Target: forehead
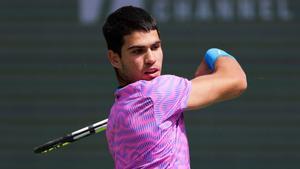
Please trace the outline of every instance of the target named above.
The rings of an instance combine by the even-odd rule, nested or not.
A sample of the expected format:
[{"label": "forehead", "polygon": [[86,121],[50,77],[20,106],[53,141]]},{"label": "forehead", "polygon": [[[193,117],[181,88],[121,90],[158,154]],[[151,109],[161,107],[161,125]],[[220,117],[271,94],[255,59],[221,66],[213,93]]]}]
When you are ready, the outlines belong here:
[{"label": "forehead", "polygon": [[149,46],[155,43],[160,41],[160,39],[157,30],[152,30],[148,32],[142,31],[135,31],[128,35],[124,36],[124,41],[123,48],[127,49],[133,46]]}]

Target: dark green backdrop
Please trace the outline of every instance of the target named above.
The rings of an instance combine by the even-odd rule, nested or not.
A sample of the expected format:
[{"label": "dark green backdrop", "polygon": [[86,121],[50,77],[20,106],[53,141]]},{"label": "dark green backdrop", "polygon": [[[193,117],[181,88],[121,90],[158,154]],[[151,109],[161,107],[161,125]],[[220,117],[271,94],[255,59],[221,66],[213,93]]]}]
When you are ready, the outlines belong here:
[{"label": "dark green backdrop", "polygon": [[[95,23],[90,25],[80,24],[78,17],[78,1],[38,0],[5,0],[0,2],[0,139],[0,169],[49,169],[68,168],[72,169],[113,168],[113,163],[108,151],[104,133],[89,137],[60,150],[44,155],[36,155],[31,151],[34,147],[49,140],[103,119],[107,117],[110,106],[113,102],[113,92],[117,85],[113,70],[106,59],[105,45],[101,31],[101,26],[112,1],[105,0],[103,4],[105,7]],[[248,90],[242,97],[197,111],[187,112],[185,116],[190,145],[191,161],[192,168],[217,169],[300,169],[300,95],[299,88],[300,58],[299,54],[300,40],[300,27],[299,20],[300,2],[293,0],[287,2],[292,17],[287,21],[276,17],[276,6],[271,6],[275,18],[268,21],[256,16],[254,20],[241,20],[236,14],[233,20],[225,21],[219,18],[215,18],[209,21],[200,21],[192,17],[184,21],[176,20],[173,5],[178,2],[169,0],[166,14],[170,14],[169,20],[160,23],[165,59],[164,73],[168,73],[191,78],[205,51],[212,46],[226,49],[240,61],[248,75]],[[156,2],[148,0],[146,4],[147,9],[156,14],[152,4]]]}]

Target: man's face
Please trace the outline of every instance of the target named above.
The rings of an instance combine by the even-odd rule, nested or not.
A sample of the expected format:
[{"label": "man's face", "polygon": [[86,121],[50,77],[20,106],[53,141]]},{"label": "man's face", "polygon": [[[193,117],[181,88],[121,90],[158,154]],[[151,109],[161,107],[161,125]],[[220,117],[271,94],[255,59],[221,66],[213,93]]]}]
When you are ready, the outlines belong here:
[{"label": "man's face", "polygon": [[119,73],[119,81],[125,85],[140,80],[151,80],[156,77],[161,75],[162,64],[163,56],[160,39],[156,30],[152,30],[149,32],[137,31],[132,33],[129,35],[124,36],[124,43],[121,49],[121,57],[119,57],[119,64],[117,65],[117,69]]}]

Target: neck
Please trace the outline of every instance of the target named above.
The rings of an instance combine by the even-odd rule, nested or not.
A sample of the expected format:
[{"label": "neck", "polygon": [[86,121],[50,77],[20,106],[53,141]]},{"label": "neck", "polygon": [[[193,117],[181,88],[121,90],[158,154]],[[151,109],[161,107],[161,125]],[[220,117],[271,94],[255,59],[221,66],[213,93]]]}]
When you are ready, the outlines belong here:
[{"label": "neck", "polygon": [[119,84],[119,88],[121,88],[131,83],[129,83],[129,82],[122,77],[116,69],[115,70],[116,76]]}]

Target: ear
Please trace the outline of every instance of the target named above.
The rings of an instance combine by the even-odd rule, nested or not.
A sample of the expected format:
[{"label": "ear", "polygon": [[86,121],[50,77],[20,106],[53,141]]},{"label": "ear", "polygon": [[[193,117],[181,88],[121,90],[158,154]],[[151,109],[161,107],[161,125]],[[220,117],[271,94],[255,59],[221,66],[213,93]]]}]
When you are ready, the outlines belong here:
[{"label": "ear", "polygon": [[121,60],[119,54],[111,50],[108,50],[108,58],[110,62],[113,67],[118,69],[121,68]]}]

